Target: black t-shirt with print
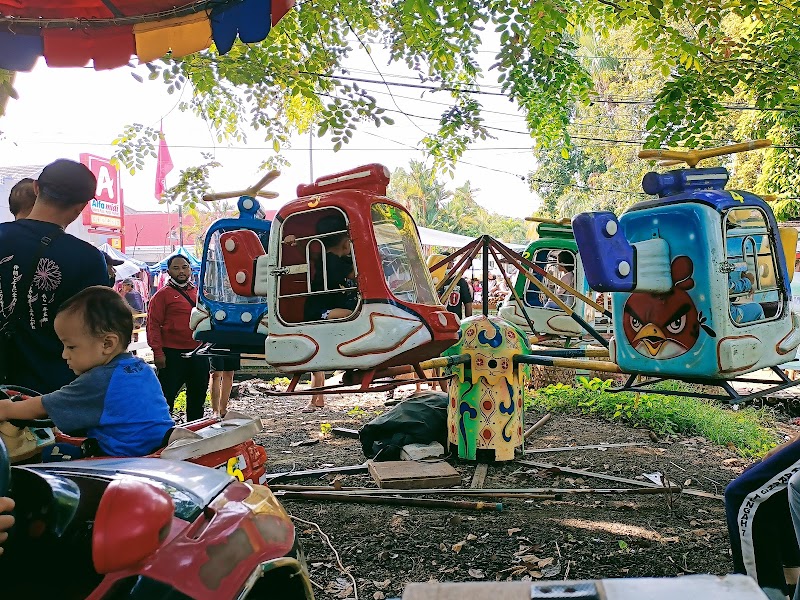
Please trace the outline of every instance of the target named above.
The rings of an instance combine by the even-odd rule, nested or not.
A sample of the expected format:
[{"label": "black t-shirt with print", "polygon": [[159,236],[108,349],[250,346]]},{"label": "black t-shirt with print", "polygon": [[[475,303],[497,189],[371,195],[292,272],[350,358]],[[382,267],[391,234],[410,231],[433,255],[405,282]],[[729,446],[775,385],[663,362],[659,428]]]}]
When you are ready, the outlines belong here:
[{"label": "black t-shirt with print", "polygon": [[[449,311],[456,314],[459,318],[463,318],[463,308],[464,304],[473,302],[473,297],[471,288],[466,279],[460,278],[457,285],[453,289],[446,301],[446,306]],[[447,282],[444,287],[447,288],[451,282]]]},{"label": "black t-shirt with print", "polygon": [[[75,379],[75,374],[70,370],[62,357],[63,346],[54,331],[53,322],[60,304],[78,292],[92,285],[108,285],[108,275],[105,261],[101,252],[86,242],[66,233],[60,233],[60,227],[52,223],[26,219],[0,224],[0,328],[5,328],[17,300],[25,303],[14,310],[15,332],[11,341],[10,363],[11,383],[24,386],[42,393],[55,391]],[[52,243],[44,249],[36,264],[30,292],[18,288],[30,279],[28,271],[40,249],[43,236],[54,238]]]}]

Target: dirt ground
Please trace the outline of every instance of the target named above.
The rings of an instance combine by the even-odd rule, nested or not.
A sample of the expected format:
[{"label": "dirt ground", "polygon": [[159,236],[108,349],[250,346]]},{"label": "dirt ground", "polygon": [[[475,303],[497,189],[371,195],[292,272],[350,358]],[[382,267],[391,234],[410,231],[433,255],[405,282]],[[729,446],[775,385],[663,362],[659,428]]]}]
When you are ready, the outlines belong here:
[{"label": "dirt ground", "polygon": [[[291,514],[320,525],[357,581],[359,598],[399,598],[407,582],[526,579],[581,579],[646,576],[672,576],[695,573],[728,574],[732,569],[722,500],[684,495],[668,498],[658,495],[565,495],[557,500],[502,499],[502,512],[366,505],[283,499],[283,504]],[[648,431],[586,418],[556,415],[528,441],[527,449],[604,443],[641,442],[641,446],[545,453],[529,456],[533,460],[645,481],[644,474],[660,471],[679,484],[719,495],[747,463],[730,450],[696,437],[653,438]],[[365,460],[359,441],[321,433],[329,426],[356,429],[389,407],[384,406],[385,394],[328,395],[325,409],[308,414],[300,411],[308,404],[308,396],[281,397],[267,395],[268,385],[255,379],[241,385],[239,398],[232,400],[230,408],[261,415],[265,429],[257,439],[269,452],[269,472],[362,464]],[[624,484],[563,474],[510,462],[490,464],[484,488],[560,487],[624,488]],[[337,569],[335,557],[314,528],[298,524],[317,598],[352,598],[354,593],[348,579]],[[344,486],[376,486],[369,474],[298,479],[286,483],[329,486],[337,477]],[[476,464],[451,460],[462,477],[462,486],[469,487]],[[291,443],[309,439],[321,440],[313,445],[292,447]],[[527,426],[542,415],[527,413]],[[409,392],[398,390],[398,398]]]}]

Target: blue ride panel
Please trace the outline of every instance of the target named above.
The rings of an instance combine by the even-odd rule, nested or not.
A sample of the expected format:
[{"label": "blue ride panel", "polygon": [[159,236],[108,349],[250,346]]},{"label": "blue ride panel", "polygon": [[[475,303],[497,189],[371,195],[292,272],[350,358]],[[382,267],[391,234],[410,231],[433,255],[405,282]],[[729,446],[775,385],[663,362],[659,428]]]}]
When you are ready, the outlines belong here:
[{"label": "blue ride panel", "polygon": [[609,211],[581,213],[574,217],[572,222],[575,239],[580,250],[585,276],[590,288],[600,292],[621,291],[631,291],[635,288],[634,249],[626,238],[615,215]]},{"label": "blue ride panel", "polygon": [[695,190],[724,189],[729,177],[727,170],[721,166],[713,168],[689,169],[679,169],[670,171],[666,173],[649,172],[643,177],[642,186],[645,193],[665,197]]},{"label": "blue ride panel", "polygon": [[209,324],[197,328],[194,333],[195,340],[214,343],[215,347],[254,353],[263,353],[266,336],[267,298],[259,296],[241,296],[233,292],[219,243],[221,234],[226,232],[247,229],[255,232],[260,239],[266,255],[271,227],[271,222],[265,219],[259,203],[256,199],[244,196],[238,200],[239,217],[221,219],[212,224],[206,235],[200,277],[198,303],[208,315]]},{"label": "blue ride panel", "polygon": [[[668,293],[637,292],[613,294],[613,317],[615,326],[621,329],[616,336],[616,359],[620,367],[626,372],[692,377],[711,377],[717,372],[715,331],[718,327],[712,308],[712,290],[719,285],[719,278],[709,270],[721,259],[721,235],[719,214],[712,208],[698,203],[685,202],[671,206],[668,212],[656,206],[627,213],[620,220],[624,236],[632,243],[659,238],[669,241],[672,288]],[[726,285],[723,297],[727,301]]]}]

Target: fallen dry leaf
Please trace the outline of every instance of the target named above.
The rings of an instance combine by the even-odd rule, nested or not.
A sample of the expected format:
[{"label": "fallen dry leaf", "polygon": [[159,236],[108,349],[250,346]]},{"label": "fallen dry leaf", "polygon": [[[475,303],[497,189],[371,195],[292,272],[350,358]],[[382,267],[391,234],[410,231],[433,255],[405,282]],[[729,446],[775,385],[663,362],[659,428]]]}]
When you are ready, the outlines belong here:
[{"label": "fallen dry leaf", "polygon": [[341,590],[337,595],[336,593],[336,597],[342,599],[347,598],[351,596],[353,592],[353,588],[351,584],[345,588]]},{"label": "fallen dry leaf", "polygon": [[554,561],[554,557],[549,557],[538,561],[538,567],[541,568],[551,565]]},{"label": "fallen dry leaf", "polygon": [[452,551],[459,554],[466,542],[466,540],[461,540],[463,541],[458,542],[452,546]]},{"label": "fallen dry leaf", "polygon": [[506,531],[508,531],[508,535],[511,536],[514,534],[519,532],[523,530],[519,528],[510,528]]},{"label": "fallen dry leaf", "polygon": [[384,600],[385,598],[385,594],[381,591],[375,591],[373,595],[373,600]]},{"label": "fallen dry leaf", "polygon": [[469,541],[473,541],[477,539],[478,539],[476,535],[472,534],[468,534],[466,537],[466,540]]},{"label": "fallen dry leaf", "polygon": [[476,579],[481,579],[485,578],[485,576],[484,572],[480,569],[468,569],[468,574],[472,577]]},{"label": "fallen dry leaf", "polygon": [[380,581],[372,581],[372,583],[376,589],[381,590],[385,589],[390,585],[391,581],[390,579],[386,579],[388,580]]}]

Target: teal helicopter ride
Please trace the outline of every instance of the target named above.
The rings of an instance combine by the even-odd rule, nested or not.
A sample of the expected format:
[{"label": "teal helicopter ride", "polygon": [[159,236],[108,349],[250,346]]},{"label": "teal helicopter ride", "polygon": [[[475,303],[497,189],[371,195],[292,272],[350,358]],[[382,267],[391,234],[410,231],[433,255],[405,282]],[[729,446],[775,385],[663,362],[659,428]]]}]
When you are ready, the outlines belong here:
[{"label": "teal helicopter ride", "polygon": [[[797,385],[778,366],[792,359],[800,343],[800,314],[791,310],[791,281],[798,230],[779,226],[768,203],[751,192],[725,189],[730,174],[724,167],[694,168],[701,159],[770,146],[769,139],[711,149],[685,152],[654,150],[640,151],[639,158],[680,160],[690,168],[646,174],[642,183],[644,191],[658,198],[636,204],[618,219],[610,212],[584,212],[573,218],[573,229],[590,287],[611,294],[614,334],[608,349],[612,360],[629,378],[617,391],[642,391],[723,399],[735,404]],[[720,387],[721,394],[659,390],[651,386],[667,378]],[[747,392],[733,386],[736,382],[747,384]],[[772,377],[755,373],[764,370],[772,371]]]}]

